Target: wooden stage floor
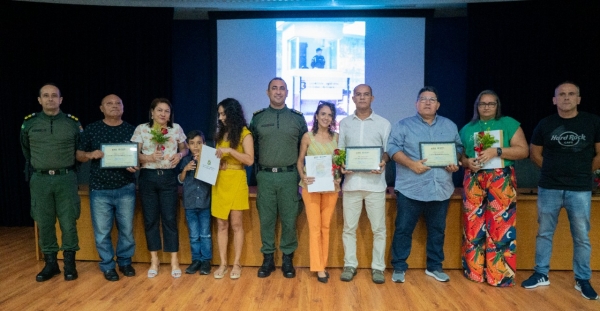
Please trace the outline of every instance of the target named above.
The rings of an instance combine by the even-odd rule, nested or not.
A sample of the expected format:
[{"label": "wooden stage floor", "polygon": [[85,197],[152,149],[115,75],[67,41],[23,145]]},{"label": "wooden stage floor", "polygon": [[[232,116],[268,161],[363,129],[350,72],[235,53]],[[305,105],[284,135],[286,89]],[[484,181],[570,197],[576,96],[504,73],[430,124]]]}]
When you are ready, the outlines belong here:
[{"label": "wooden stage floor", "polygon": [[[234,310],[238,311],[245,310],[600,310],[600,300],[592,301],[586,300],[574,288],[572,271],[551,271],[550,276],[551,285],[530,290],[523,289],[519,286],[511,288],[497,288],[471,282],[462,277],[460,270],[447,270],[451,280],[447,283],[440,283],[425,275],[423,269],[408,269],[405,283],[399,284],[391,282],[391,269],[385,270],[386,282],[380,285],[371,282],[369,269],[360,269],[354,280],[348,283],[339,281],[341,268],[329,269],[331,276],[329,284],[319,283],[307,267],[297,268],[297,277],[293,279],[284,279],[279,268],[269,278],[261,279],[256,277],[257,267],[244,267],[242,277],[238,280],[225,279],[217,280],[211,276],[184,275],[179,279],[173,279],[170,275],[170,266],[166,264],[161,265],[159,275],[153,279],[146,278],[148,263],[133,263],[138,275],[130,278],[123,277],[117,282],[106,282],[95,261],[77,261],[79,279],[69,282],[64,281],[62,274],[42,283],[35,282],[35,276],[43,266],[43,262],[36,260],[34,229],[29,227],[0,227],[0,310]],[[518,270],[517,275],[518,284],[531,275],[531,270]],[[592,283],[596,290],[600,290],[600,272],[593,272]],[[62,271],[62,261],[59,262]]]}]

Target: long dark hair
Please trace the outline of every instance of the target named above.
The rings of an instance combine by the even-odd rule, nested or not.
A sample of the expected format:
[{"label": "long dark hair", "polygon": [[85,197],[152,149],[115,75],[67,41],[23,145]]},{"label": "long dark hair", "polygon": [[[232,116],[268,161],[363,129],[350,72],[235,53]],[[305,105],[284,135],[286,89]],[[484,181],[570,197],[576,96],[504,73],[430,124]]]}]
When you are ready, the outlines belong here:
[{"label": "long dark hair", "polygon": [[236,149],[240,142],[240,137],[243,127],[247,127],[247,123],[245,119],[243,109],[240,103],[236,99],[230,98],[226,98],[217,105],[223,107],[224,113],[226,117],[226,125],[219,119],[217,123],[217,128],[216,141],[221,142],[227,133],[229,143],[231,148]]},{"label": "long dark hair", "polygon": [[317,117],[320,111],[323,107],[329,107],[332,113],[332,121],[329,126],[328,129],[329,134],[332,138],[334,136],[334,132],[337,127],[336,124],[337,124],[336,119],[336,109],[335,105],[329,102],[321,101],[320,101],[318,105],[315,113],[313,116],[313,123],[312,132],[316,135],[318,131],[319,126],[318,124]]},{"label": "long dark hair", "polygon": [[501,104],[500,100],[498,96],[494,91],[490,90],[484,90],[478,95],[474,103],[474,110],[473,119],[472,117],[471,123],[477,123],[480,119],[480,117],[478,109],[478,105],[482,96],[485,95],[491,95],[495,97],[497,104],[496,108],[496,113],[494,119],[497,120],[501,118],[502,117],[501,108]]},{"label": "long dark hair", "polygon": [[167,127],[172,129],[173,125],[174,113],[171,102],[168,99],[164,98],[155,98],[152,102],[150,107],[149,116],[150,120],[149,123],[149,127],[152,128],[153,126],[154,121],[152,118],[152,111],[156,108],[159,103],[164,103],[168,105],[170,109],[170,114],[169,121],[167,121]]}]

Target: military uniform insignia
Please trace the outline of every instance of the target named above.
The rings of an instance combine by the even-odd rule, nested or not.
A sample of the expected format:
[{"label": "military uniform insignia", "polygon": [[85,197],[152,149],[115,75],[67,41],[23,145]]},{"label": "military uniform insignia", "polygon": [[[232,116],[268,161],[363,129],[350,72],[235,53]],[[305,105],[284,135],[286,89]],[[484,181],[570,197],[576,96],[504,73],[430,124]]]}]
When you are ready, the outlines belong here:
[{"label": "military uniform insignia", "polygon": [[32,118],[36,116],[36,113],[32,113],[32,114],[27,115],[24,117],[24,121],[21,127],[21,129],[24,129],[25,127],[25,123]]},{"label": "military uniform insignia", "polygon": [[290,109],[291,111],[297,114],[302,116],[303,114],[303,113],[299,111],[294,109]]},{"label": "military uniform insignia", "polygon": [[76,116],[69,114],[67,114],[67,118],[72,120],[73,121],[78,123],[78,127],[80,132],[83,132],[84,131],[82,126],[79,122],[79,120]]},{"label": "military uniform insignia", "polygon": [[261,109],[257,111],[254,112],[253,115],[256,115],[268,109],[266,108],[262,108],[264,109]]}]

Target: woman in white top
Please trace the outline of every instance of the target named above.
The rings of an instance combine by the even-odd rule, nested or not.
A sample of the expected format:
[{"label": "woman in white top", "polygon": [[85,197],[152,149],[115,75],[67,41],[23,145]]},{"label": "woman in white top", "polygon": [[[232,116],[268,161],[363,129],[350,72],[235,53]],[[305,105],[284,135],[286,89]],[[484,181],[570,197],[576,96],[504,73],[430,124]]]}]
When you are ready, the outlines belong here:
[{"label": "woman in white top", "polygon": [[[171,252],[171,275],[178,279],[181,275],[178,258],[179,237],[176,218],[178,201],[178,192],[177,173],[175,169],[181,158],[187,155],[188,151],[185,134],[180,126],[172,122],[173,118],[173,112],[171,104],[167,98],[157,98],[151,103],[150,112],[150,122],[141,124],[137,127],[131,140],[139,144],[139,159],[141,166],[139,181],[139,192],[141,197],[147,246],[151,256],[151,264],[147,277],[152,278],[158,274],[160,264],[157,251]],[[162,225],[163,238],[161,243],[159,224]]]}]

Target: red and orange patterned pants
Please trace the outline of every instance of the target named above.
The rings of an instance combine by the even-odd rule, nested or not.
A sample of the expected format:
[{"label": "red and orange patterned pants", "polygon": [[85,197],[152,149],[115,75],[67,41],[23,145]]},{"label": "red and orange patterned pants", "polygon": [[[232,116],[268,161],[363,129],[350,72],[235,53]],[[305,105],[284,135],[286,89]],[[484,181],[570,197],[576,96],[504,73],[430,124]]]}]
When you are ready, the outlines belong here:
[{"label": "red and orange patterned pants", "polygon": [[514,286],[515,282],[516,260],[516,179],[513,166],[500,169],[480,170],[474,173],[467,169],[464,176],[463,185],[463,231],[462,262],[464,275],[469,279],[478,282],[486,282],[491,285],[501,287]]}]

